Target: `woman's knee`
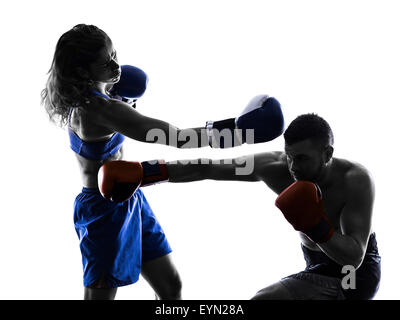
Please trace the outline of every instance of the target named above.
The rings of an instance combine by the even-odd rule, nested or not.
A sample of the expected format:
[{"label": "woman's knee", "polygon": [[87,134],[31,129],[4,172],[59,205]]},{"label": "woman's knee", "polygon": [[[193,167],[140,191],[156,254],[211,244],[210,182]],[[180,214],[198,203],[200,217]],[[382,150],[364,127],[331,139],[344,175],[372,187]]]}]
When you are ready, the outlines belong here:
[{"label": "woman's knee", "polygon": [[157,294],[160,299],[169,300],[173,300],[182,298],[181,297],[182,285],[182,281],[178,273],[179,272],[174,272],[174,273],[165,278],[164,286],[158,290]]},{"label": "woman's knee", "polygon": [[101,288],[85,287],[84,294],[84,300],[114,300],[116,295],[117,289],[118,288]]},{"label": "woman's knee", "polygon": [[154,290],[158,298],[170,300],[175,299],[181,299],[182,282],[179,274],[176,268],[173,263],[170,255],[165,255],[165,256],[152,260],[148,261],[142,265],[142,275],[146,280],[150,284]]},{"label": "woman's knee", "polygon": [[84,294],[84,300],[114,300],[117,290],[117,288],[113,288],[109,287],[107,281],[106,277],[103,273],[99,279],[89,286],[85,287]]}]

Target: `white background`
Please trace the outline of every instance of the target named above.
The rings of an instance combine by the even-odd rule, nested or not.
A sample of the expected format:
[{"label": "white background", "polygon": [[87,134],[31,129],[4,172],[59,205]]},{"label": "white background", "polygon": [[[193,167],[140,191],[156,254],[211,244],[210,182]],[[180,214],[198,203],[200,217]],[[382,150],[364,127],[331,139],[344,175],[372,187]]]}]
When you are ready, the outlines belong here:
[{"label": "white background", "polygon": [[[400,57],[399,39],[400,21],[396,1],[204,1],[15,1],[2,5],[0,22],[1,42],[1,146],[0,299],[81,299],[83,295],[81,258],[78,240],[73,225],[73,202],[81,187],[78,165],[69,145],[66,132],[50,124],[40,101],[40,92],[44,87],[57,41],[62,34],[78,23],[94,24],[103,29],[112,39],[121,64],[134,64],[146,71],[150,79],[147,92],[137,105],[140,112],[169,122],[181,128],[201,126],[207,121],[236,116],[253,96],[265,92],[281,101],[287,124],[301,113],[316,112],[330,123],[335,135],[335,156],[360,162],[370,170],[376,182],[376,197],[373,223],[382,257],[382,282],[376,299],[399,299],[399,273],[398,144],[398,124]],[[304,268],[298,235],[274,206],[275,195],[262,183],[202,181],[188,184],[161,184],[144,190],[174,249],[174,259],[183,281],[183,298],[188,299],[248,299],[265,286]],[[160,158],[168,160],[208,157],[215,159],[283,148],[283,136],[269,143],[226,150],[183,150],[131,141],[125,142],[126,158],[139,161]],[[153,291],[141,278],[138,283],[118,290],[117,299],[154,299]]]}]

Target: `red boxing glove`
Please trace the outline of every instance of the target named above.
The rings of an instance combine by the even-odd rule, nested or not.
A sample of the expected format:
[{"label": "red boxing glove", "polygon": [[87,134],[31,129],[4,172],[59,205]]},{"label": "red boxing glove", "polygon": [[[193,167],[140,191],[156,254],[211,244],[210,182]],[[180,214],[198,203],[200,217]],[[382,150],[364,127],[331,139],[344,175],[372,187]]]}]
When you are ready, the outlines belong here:
[{"label": "red boxing glove", "polygon": [[143,163],[118,160],[105,163],[100,169],[98,173],[98,181],[99,189],[104,198],[116,202],[123,202],[129,200],[140,186],[146,186],[165,181],[168,181],[168,174],[165,162],[162,160],[141,162]]},{"label": "red boxing glove", "polygon": [[111,161],[106,163],[99,169],[98,176],[98,183],[99,189],[104,198],[116,202],[122,202],[128,200],[136,191],[139,188],[143,178],[143,168],[140,162],[131,162],[120,160],[116,161]]},{"label": "red boxing glove", "polygon": [[323,201],[321,191],[317,185],[308,181],[296,181],[283,191],[278,197],[275,202],[275,204],[282,212],[288,222],[293,226],[295,230],[303,232],[312,240],[317,243],[327,242],[332,237],[334,230],[330,222],[324,212]]}]

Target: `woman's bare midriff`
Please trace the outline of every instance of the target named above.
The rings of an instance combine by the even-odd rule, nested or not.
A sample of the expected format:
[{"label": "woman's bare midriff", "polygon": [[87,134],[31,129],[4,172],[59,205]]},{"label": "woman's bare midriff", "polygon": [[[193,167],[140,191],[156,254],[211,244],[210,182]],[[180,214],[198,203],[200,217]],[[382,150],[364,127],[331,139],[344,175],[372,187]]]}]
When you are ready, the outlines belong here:
[{"label": "woman's bare midriff", "polygon": [[97,178],[98,172],[101,166],[105,163],[109,161],[116,160],[122,160],[122,150],[120,150],[113,155],[113,156],[106,159],[102,161],[95,161],[87,159],[77,154],[76,155],[80,168],[83,187],[90,188],[98,188],[98,182]]},{"label": "woman's bare midriff", "polygon": [[[70,128],[83,140],[89,142],[95,142],[110,139],[114,133],[108,129],[97,125],[90,121],[89,114],[76,109],[71,113]],[[106,162],[114,160],[121,160],[123,156],[122,146],[121,149],[112,156],[104,160],[91,160],[83,157],[78,154],[76,154],[80,169],[83,187],[90,188],[98,188],[97,176],[100,168]]]}]

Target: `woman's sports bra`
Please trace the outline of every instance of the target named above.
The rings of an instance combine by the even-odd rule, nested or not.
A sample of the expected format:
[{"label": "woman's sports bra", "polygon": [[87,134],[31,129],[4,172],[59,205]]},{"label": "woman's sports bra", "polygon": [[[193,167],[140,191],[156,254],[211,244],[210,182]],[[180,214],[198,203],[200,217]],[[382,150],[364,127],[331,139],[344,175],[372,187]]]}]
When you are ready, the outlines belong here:
[{"label": "woman's sports bra", "polygon": [[[70,128],[68,128],[71,149],[78,154],[88,159],[93,160],[103,160],[113,155],[119,151],[125,139],[125,136],[117,132],[113,134],[111,138],[103,141],[89,142],[83,140]],[[91,91],[96,95],[109,99],[109,97],[97,91]],[[70,114],[71,116],[72,107]]]}]

